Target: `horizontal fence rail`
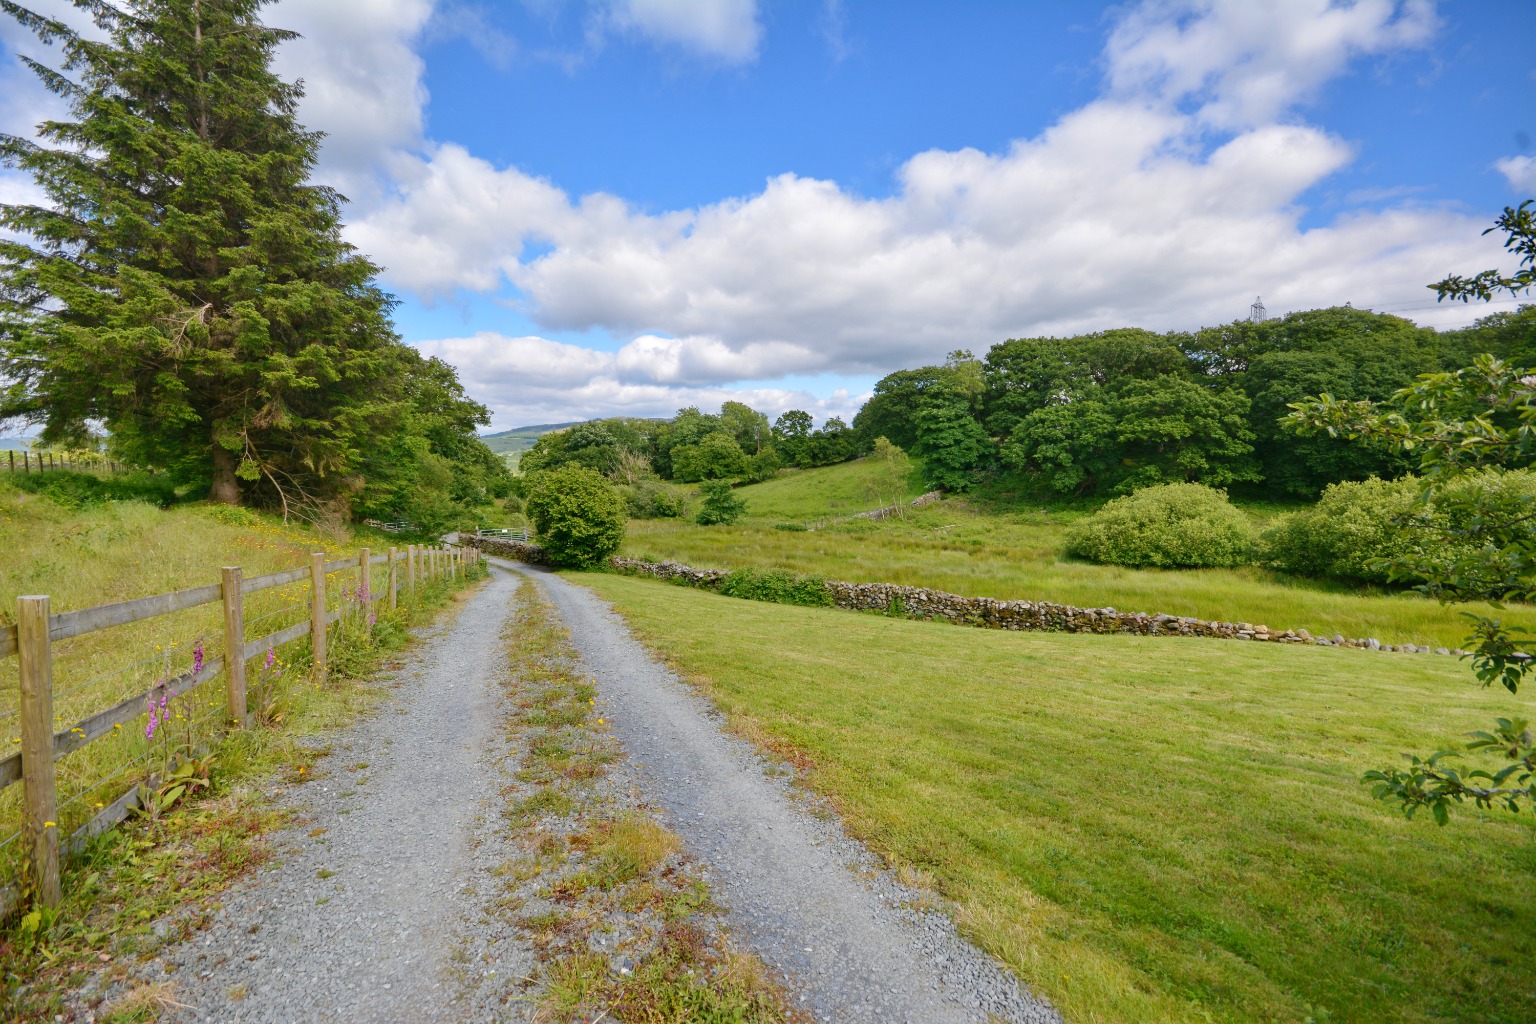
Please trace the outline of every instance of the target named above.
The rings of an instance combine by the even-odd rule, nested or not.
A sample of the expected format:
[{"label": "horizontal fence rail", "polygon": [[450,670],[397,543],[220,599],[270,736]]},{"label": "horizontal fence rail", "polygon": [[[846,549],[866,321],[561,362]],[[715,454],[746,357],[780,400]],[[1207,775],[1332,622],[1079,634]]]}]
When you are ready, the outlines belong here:
[{"label": "horizontal fence rail", "polygon": [[[446,574],[458,579],[466,565],[482,555],[473,547],[427,547],[413,545],[374,555],[365,547],[358,556],[327,560],[323,552],[314,552],[308,566],[246,579],[239,567],[224,567],[221,583],[67,612],[50,613],[48,596],[24,596],[17,598],[17,623],[0,629],[0,658],[19,658],[21,749],[0,759],[0,792],[17,783],[23,784],[31,891],[41,903],[55,907],[62,898],[59,862],[61,849],[72,850],[127,816],[141,802],[142,779],[96,813],[60,844],[55,762],[141,718],[152,704],[169,696],[183,697],[221,676],[225,681],[225,723],[234,730],[248,727],[245,662],[285,644],[310,636],[314,682],[325,681],[327,664],[327,626],[351,612],[379,603],[395,610],[402,587],[408,592]],[[201,661],[194,669],[168,679],[62,729],[54,728],[53,644],[64,640],[217,602],[223,603],[224,656]],[[253,640],[245,640],[244,595],[307,580],[309,587],[309,615],[303,620]],[[342,570],[358,570],[356,594],[340,589],[342,605],[327,607],[327,576]],[[20,906],[16,887],[0,887],[0,919]],[[371,568],[384,565],[388,581],[375,593]]]}]

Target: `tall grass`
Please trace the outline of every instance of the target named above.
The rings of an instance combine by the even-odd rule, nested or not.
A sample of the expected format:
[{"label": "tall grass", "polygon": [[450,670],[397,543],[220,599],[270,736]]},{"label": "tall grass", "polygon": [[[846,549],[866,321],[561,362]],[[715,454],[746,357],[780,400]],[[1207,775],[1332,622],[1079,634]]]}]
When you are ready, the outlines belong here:
[{"label": "tall grass", "polygon": [[[248,578],[308,564],[311,551],[323,551],[332,559],[357,553],[351,536],[324,536],[240,509],[188,505],[167,510],[138,501],[84,502],[72,507],[0,483],[0,623],[13,623],[17,595],[48,594],[55,613],[219,582],[221,566],[239,565]],[[224,655],[222,605],[216,603],[76,637],[54,644],[54,724],[58,730],[188,671],[199,654],[208,661]],[[222,731],[226,711],[222,683],[216,679],[168,704],[170,720],[153,739],[145,735],[148,716],[61,759],[57,766],[61,832],[77,827],[178,747],[203,745]],[[309,617],[309,586],[303,581],[245,595],[246,642],[268,635]],[[248,685],[252,709],[293,698],[291,685],[306,669],[309,645],[307,638],[273,653],[274,666],[265,670],[263,657],[250,666]],[[17,659],[0,659],[0,753],[9,754],[19,743],[19,687]],[[21,824],[21,786],[0,790],[0,860],[16,855]],[[333,661],[372,648],[374,628],[401,631],[401,623],[387,618],[362,629],[346,621],[339,626]],[[356,606],[358,571],[348,568],[327,575],[327,607]],[[383,577],[376,565],[374,591],[383,593]]]}]

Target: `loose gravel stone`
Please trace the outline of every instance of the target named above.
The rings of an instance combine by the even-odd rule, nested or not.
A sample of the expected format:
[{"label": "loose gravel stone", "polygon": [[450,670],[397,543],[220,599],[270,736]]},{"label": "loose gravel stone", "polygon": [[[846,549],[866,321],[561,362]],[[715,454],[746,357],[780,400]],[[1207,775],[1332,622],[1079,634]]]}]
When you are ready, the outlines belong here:
[{"label": "loose gravel stone", "polygon": [[518,563],[496,563],[538,578],[567,623],[574,644],[597,682],[598,706],[628,754],[647,796],[693,856],[708,866],[711,886],[728,907],[731,930],[748,948],[799,983],[803,1003],[819,1020],[871,1024],[980,1024],[991,1014],[1009,1022],[1058,1023],[1061,1018],[985,955],[959,937],[947,916],[909,909],[922,895],[901,885],[829,816],[817,817],[791,791],[787,777],[766,775],[767,764],[748,744],[723,732],[722,717],[631,637],[622,619],[594,594],[547,572]]}]

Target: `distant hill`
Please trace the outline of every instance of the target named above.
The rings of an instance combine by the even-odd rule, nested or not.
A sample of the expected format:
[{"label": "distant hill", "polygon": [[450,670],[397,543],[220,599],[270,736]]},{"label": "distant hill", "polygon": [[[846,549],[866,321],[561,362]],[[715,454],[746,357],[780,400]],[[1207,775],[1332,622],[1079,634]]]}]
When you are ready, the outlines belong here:
[{"label": "distant hill", "polygon": [[35,438],[12,437],[0,437],[0,451],[12,450],[19,451],[30,451]]},{"label": "distant hill", "polygon": [[481,440],[493,451],[499,454],[520,454],[530,449],[538,438],[545,434],[574,426],[576,422],[523,426],[500,432],[481,436]]}]

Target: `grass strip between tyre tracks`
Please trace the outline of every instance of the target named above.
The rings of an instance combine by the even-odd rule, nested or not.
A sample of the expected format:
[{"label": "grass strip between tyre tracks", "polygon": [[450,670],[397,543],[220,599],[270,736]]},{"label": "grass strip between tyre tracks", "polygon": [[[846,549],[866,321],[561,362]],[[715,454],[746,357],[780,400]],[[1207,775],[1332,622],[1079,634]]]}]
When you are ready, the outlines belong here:
[{"label": "grass strip between tyre tracks", "polygon": [[532,580],[523,579],[506,639],[512,663],[509,732],[521,759],[503,814],[523,855],[500,868],[504,890],[496,904],[535,948],[540,969],[521,983],[537,1006],[537,1020],[559,1024],[605,1020],[634,1024],[686,1021],[696,1024],[796,1024],[809,1020],[790,1007],[788,994],[766,965],[731,942],[699,868],[681,849],[681,843],[638,798],[621,761],[619,746],[596,713],[594,681],[584,676],[563,624]]}]

